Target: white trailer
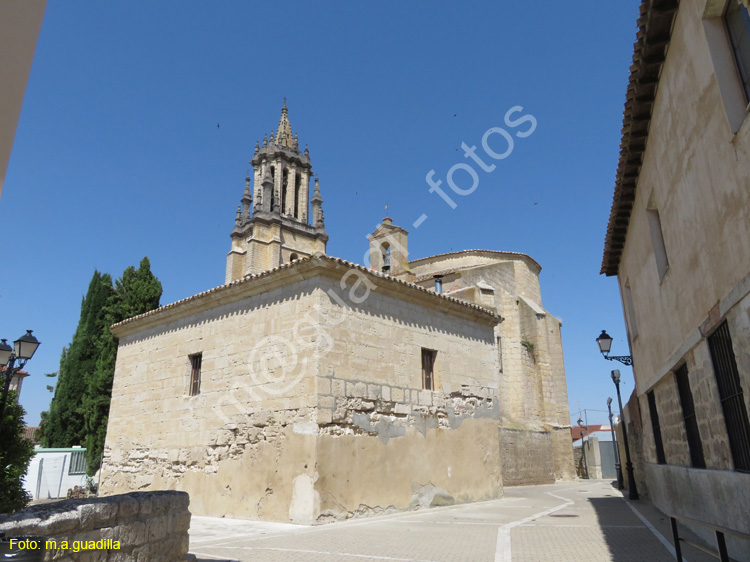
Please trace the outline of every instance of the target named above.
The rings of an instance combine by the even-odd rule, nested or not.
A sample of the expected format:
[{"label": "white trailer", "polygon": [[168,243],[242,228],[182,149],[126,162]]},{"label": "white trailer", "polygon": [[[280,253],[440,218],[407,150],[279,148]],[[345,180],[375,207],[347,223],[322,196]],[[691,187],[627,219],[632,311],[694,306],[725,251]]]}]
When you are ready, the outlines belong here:
[{"label": "white trailer", "polygon": [[66,498],[68,490],[76,486],[85,486],[87,465],[85,459],[85,448],[74,447],[72,448],[36,448],[34,456],[30,461],[24,481],[24,489],[31,494],[33,500]]}]

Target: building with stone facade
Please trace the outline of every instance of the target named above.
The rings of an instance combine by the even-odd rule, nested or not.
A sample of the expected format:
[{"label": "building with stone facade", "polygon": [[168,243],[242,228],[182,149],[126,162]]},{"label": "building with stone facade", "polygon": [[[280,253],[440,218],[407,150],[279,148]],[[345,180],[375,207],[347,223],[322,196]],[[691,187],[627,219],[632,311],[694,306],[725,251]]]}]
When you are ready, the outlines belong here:
[{"label": "building with stone facade", "polygon": [[[750,17],[747,0],[643,0],[627,96],[619,165],[601,272],[618,278],[634,366],[635,390],[626,410],[627,429],[632,438],[637,488],[664,511],[750,534],[750,423],[750,202]],[[747,561],[748,543],[737,545],[735,552]]]},{"label": "building with stone facade", "polygon": [[190,492],[192,512],[197,514],[314,523],[391,510],[491,499],[502,495],[503,484],[548,483],[574,476],[569,419],[559,320],[542,308],[538,263],[523,253],[471,250],[409,260],[407,232],[386,218],[371,236],[367,267],[325,255],[327,236],[319,182],[313,175],[307,148],[301,151],[284,106],[277,131],[256,146],[232,233],[224,285],[112,326],[119,345],[100,487],[104,494],[153,489],[177,489]]}]

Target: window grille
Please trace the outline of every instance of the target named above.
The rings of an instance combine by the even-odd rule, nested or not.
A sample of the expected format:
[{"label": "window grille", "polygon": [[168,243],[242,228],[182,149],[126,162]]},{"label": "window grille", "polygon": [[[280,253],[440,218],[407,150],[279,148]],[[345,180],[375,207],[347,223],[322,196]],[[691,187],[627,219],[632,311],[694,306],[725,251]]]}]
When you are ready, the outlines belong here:
[{"label": "window grille", "polygon": [[87,463],[85,457],[85,449],[80,450],[72,452],[70,462],[68,473],[69,475],[84,474],[87,472]]},{"label": "window grille", "polygon": [[675,376],[679,394],[691,460],[691,465],[696,468],[706,468],[704,454],[696,417],[693,398],[689,381],[687,365],[684,365],[675,372]]},{"label": "window grille", "polygon": [[202,357],[202,353],[198,353],[189,356],[191,367],[190,392],[190,396],[195,396],[200,393],[201,373]]},{"label": "window grille", "polygon": [[653,433],[656,451],[657,461],[660,464],[666,464],[665,454],[663,444],[658,413],[656,405],[654,392],[652,391],[647,394],[647,396]]},{"label": "window grille", "polygon": [[730,332],[725,320],[714,333],[708,338],[708,342],[725,420],[730,447],[734,463],[735,471],[750,472],[750,425],[736,362],[733,350]]},{"label": "window grille", "polygon": [[436,354],[437,352],[433,350],[422,348],[422,365],[423,389],[428,390],[434,390],[434,366]]}]

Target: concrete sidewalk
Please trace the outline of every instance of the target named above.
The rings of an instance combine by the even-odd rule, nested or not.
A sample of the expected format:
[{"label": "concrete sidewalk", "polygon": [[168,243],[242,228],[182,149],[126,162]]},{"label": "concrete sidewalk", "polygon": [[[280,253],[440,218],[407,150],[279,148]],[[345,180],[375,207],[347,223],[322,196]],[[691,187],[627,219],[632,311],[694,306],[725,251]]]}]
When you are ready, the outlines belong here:
[{"label": "concrete sidewalk", "polygon": [[[505,498],[498,500],[353,520],[340,523],[309,527],[287,524],[194,517],[191,526],[190,551],[200,560],[232,560],[242,562],[545,562],[589,561],[596,562],[650,562],[674,560],[669,521],[646,501],[629,502],[607,481],[582,480],[554,485],[505,488]],[[714,559],[696,550],[683,545],[683,556],[690,562],[706,562]]]}]

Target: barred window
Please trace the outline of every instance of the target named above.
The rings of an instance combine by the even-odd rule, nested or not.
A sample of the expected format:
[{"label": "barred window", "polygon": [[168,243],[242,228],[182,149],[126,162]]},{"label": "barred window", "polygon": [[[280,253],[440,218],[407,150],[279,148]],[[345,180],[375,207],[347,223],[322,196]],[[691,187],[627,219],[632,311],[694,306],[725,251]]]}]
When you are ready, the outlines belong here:
[{"label": "barred window", "polygon": [[728,325],[726,319],[713,334],[708,337],[708,342],[722,407],[735,471],[750,472],[750,424],[744,398]]},{"label": "barred window", "polygon": [[434,390],[434,368],[437,351],[424,348],[422,348],[422,375],[423,389],[428,390]]},{"label": "barred window", "polygon": [[660,464],[666,464],[665,454],[661,434],[659,418],[655,400],[655,396],[653,391],[647,393],[647,396],[656,451],[657,461]]},{"label": "barred window", "polygon": [[87,463],[85,457],[85,449],[80,450],[72,452],[70,462],[68,473],[69,475],[84,474],[87,472]]},{"label": "barred window", "polygon": [[691,465],[696,468],[706,468],[704,454],[696,417],[693,398],[689,382],[687,365],[684,365],[675,372],[675,376],[679,394],[691,460]]},{"label": "barred window", "polygon": [[190,382],[190,396],[197,396],[200,392],[201,375],[202,357],[202,353],[198,353],[189,356],[191,369]]}]

